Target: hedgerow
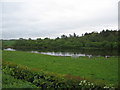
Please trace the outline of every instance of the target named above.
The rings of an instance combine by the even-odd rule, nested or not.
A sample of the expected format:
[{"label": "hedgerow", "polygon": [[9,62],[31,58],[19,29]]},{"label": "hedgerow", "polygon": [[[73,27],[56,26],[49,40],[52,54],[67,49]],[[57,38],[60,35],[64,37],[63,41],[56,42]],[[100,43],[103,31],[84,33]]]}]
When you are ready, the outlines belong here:
[{"label": "hedgerow", "polygon": [[29,67],[17,65],[9,62],[3,62],[2,69],[3,73],[6,74],[13,76],[14,78],[24,80],[30,82],[35,85],[39,88],[45,89],[48,88],[64,88],[73,89],[78,88],[84,90],[112,90],[116,88],[112,86],[100,85],[95,84],[87,80],[81,79],[75,79],[65,78],[65,76],[60,74],[53,73],[49,73],[41,70],[39,73],[37,70],[28,68]]}]

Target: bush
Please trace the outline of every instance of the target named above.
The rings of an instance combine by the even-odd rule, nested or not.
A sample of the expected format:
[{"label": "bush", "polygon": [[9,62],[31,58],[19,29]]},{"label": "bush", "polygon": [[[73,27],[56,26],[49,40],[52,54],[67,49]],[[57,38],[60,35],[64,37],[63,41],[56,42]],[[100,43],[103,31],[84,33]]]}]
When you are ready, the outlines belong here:
[{"label": "bush", "polygon": [[2,77],[3,75],[2,80],[3,81],[2,84],[3,84],[2,87],[5,88],[38,88],[33,84],[24,80],[20,80],[16,79],[9,75],[7,75],[3,73]]}]

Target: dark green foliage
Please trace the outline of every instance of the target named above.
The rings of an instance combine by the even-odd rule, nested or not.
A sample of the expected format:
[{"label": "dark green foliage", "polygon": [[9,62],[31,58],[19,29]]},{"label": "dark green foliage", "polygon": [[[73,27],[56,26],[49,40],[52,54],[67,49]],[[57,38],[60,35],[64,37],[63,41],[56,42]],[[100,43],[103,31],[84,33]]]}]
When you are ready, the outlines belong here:
[{"label": "dark green foliage", "polygon": [[2,77],[2,88],[38,88],[36,86],[31,83],[24,80],[19,80],[13,77],[8,74],[4,74],[3,72]]},{"label": "dark green foliage", "polygon": [[38,38],[37,40],[27,39],[29,40],[25,39],[21,39],[21,38],[18,40],[16,42],[13,46],[15,49],[22,50],[58,50],[62,49],[60,50],[67,49],[118,49],[118,44],[117,46],[118,38],[118,31],[114,30],[115,31],[105,30],[107,31],[104,30],[99,33],[98,32],[86,33],[82,36],[81,37],[75,34],[75,32],[72,36],[71,33],[69,36],[63,35],[62,34],[61,38],[57,37],[56,39],[52,39],[48,38],[42,39]]},{"label": "dark green foliage", "polygon": [[[2,40],[2,49],[7,48],[15,48],[13,46],[17,40]],[[1,40],[0,39],[0,41],[1,41]]]}]

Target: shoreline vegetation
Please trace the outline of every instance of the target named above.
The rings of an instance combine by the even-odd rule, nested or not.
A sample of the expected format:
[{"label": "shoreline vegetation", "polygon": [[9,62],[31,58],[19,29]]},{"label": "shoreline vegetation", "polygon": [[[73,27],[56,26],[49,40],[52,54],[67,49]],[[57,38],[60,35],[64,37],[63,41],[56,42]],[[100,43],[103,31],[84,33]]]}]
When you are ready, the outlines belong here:
[{"label": "shoreline vegetation", "polygon": [[51,39],[47,37],[43,39],[39,38],[35,39],[37,40],[30,39],[32,38],[27,39],[19,38],[20,39],[8,40],[2,40],[2,49],[9,48],[13,48],[17,50],[33,50],[48,51],[55,50],[53,51],[60,50],[68,50],[72,49],[72,50],[89,49],[95,49],[102,50],[106,49],[111,50],[118,50],[118,35],[119,31],[115,30],[104,30],[99,33],[97,32],[86,33],[81,36],[78,36],[78,35],[74,33],[73,35],[69,34],[69,36],[63,35],[60,36],[62,37],[58,37],[54,39]]}]

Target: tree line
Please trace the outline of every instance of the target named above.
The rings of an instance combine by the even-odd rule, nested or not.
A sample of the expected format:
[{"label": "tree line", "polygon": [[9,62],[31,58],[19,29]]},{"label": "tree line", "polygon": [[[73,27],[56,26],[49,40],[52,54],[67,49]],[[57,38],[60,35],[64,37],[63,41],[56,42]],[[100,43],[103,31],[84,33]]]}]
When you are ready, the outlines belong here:
[{"label": "tree line", "polygon": [[110,30],[106,29],[108,30],[102,30],[99,34],[98,32],[94,32],[82,34],[82,36],[78,36],[77,34],[73,33],[73,35],[71,34],[68,35],[70,36],[65,35],[61,35],[61,37],[58,37],[54,39],[47,38],[47,37],[43,39],[39,38],[35,39],[37,40],[30,39],[32,38],[27,39],[19,38],[19,40],[15,40],[15,43],[11,46],[15,49],[20,50],[59,50],[76,49],[118,49],[118,32],[120,31],[114,30]]}]

